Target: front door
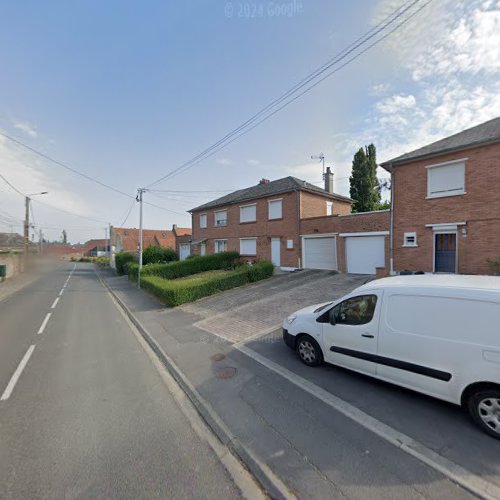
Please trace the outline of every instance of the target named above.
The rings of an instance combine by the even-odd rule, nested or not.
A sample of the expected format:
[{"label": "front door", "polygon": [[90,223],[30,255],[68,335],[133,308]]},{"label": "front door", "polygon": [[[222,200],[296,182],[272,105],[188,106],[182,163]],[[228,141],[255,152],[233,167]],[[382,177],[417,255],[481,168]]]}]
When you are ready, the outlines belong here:
[{"label": "front door", "polygon": [[280,238],[272,238],[271,241],[271,258],[273,265],[278,267],[281,265],[280,258],[280,249],[281,247]]},{"label": "front door", "polygon": [[372,293],[349,298],[338,304],[330,311],[330,322],[323,322],[323,350],[326,360],[332,363],[369,374],[376,374],[376,363],[374,357],[377,351],[378,323],[381,298],[376,294]]},{"label": "front door", "polygon": [[186,259],[190,254],[190,245],[188,244],[181,244],[180,247],[180,252],[179,259],[182,261]]},{"label": "front door", "polygon": [[438,233],[434,235],[435,239],[435,272],[446,273],[456,273],[456,255],[457,237],[456,233]]}]

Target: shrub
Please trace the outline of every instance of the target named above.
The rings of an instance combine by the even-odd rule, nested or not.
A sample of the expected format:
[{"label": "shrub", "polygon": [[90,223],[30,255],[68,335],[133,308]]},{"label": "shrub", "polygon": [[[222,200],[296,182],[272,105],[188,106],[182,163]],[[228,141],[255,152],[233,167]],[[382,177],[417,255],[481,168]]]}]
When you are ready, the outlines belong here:
[{"label": "shrub", "polygon": [[150,245],[143,252],[143,265],[158,263],[166,263],[179,260],[177,255],[175,251],[171,248],[167,248],[158,246],[154,246]]},{"label": "shrub", "polygon": [[79,258],[78,262],[81,262],[86,263],[93,262],[93,259],[90,257],[82,256],[84,257]]},{"label": "shrub", "polygon": [[[182,261],[173,262],[168,264],[150,264],[142,268],[141,276],[158,276],[167,279],[175,279],[212,270],[227,269],[234,269],[239,256],[238,252],[226,252],[203,256],[198,256]],[[129,268],[134,272],[136,268]]]},{"label": "shrub", "polygon": [[496,276],[500,275],[500,257],[496,259],[487,259],[487,262],[489,266],[491,274],[496,275]]},{"label": "shrub", "polygon": [[100,267],[105,267],[109,266],[110,261],[109,257],[100,256],[102,257],[97,257],[94,262]]},{"label": "shrub", "polygon": [[126,273],[125,268],[126,267],[124,267],[126,263],[136,261],[136,257],[134,254],[125,252],[120,252],[115,254],[115,262],[116,270],[117,274],[122,275]]},{"label": "shrub", "polygon": [[170,280],[159,276],[149,275],[145,276],[141,279],[142,287],[151,292],[164,303],[172,307],[199,299],[221,291],[229,289],[270,277],[273,273],[274,267],[271,262],[264,261],[251,266],[245,265],[240,267],[235,270],[213,276],[199,277],[194,276],[190,279],[178,280]]}]

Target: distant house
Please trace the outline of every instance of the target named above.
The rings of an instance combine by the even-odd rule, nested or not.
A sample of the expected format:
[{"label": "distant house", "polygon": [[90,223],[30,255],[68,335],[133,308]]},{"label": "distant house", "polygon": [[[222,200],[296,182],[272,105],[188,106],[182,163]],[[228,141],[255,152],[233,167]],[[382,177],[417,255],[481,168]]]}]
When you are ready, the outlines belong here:
[{"label": "distant house", "polygon": [[88,241],[83,245],[83,255],[90,257],[100,257],[108,255],[109,251],[108,241],[105,239],[92,239]]},{"label": "distant house", "polygon": [[24,238],[22,235],[15,233],[0,233],[0,249],[4,250],[13,249],[18,249],[23,248],[24,244]]},{"label": "distant house", "polygon": [[325,177],[325,190],[305,181],[291,176],[273,181],[263,179],[256,185],[242,189],[192,209],[192,240],[191,244],[193,253],[202,255],[232,250],[238,251],[243,257],[249,260],[267,259],[284,268],[302,268],[302,245],[300,220],[308,217],[350,214],[353,200],[333,192],[333,175],[329,168]]},{"label": "distant house", "polygon": [[179,256],[179,260],[184,260],[191,254],[191,250],[192,232],[191,228],[181,228],[174,224],[172,230],[174,234],[176,243],[176,251]]},{"label": "distant house", "polygon": [[395,272],[407,269],[415,271],[475,274],[487,274],[490,270],[486,259],[500,259],[500,117],[382,163],[382,167],[391,173],[393,200],[392,246],[393,250],[393,268]]}]

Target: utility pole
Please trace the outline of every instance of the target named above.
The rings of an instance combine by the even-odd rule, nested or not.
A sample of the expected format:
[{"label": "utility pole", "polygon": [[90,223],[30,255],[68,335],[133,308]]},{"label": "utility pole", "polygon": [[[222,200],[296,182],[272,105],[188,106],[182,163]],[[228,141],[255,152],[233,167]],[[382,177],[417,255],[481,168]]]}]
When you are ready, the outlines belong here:
[{"label": "utility pole", "polygon": [[28,270],[27,269],[28,263],[27,264],[28,258],[29,233],[29,213],[30,199],[27,195],[25,198],[25,209],[24,232],[24,271]]},{"label": "utility pole", "polygon": [[39,229],[39,255],[42,255],[43,251],[43,236],[42,229]]},{"label": "utility pole", "polygon": [[109,249],[108,242],[108,227],[105,227],[105,256],[109,255],[108,252],[108,247]]},{"label": "utility pole", "polygon": [[135,200],[140,203],[140,212],[139,235],[139,244],[138,267],[138,275],[137,286],[140,290],[140,283],[142,266],[143,248],[143,194],[148,190],[144,188],[138,188],[138,194]]}]

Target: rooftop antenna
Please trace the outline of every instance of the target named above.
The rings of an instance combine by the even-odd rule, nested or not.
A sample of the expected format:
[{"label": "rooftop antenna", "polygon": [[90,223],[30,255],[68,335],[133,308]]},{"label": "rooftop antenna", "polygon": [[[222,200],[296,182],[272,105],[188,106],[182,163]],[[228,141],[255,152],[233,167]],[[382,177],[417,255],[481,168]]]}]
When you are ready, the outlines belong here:
[{"label": "rooftop antenna", "polygon": [[325,179],[325,157],[323,153],[322,152],[318,155],[311,155],[311,159],[314,160],[318,160],[322,162],[322,177],[324,181]]}]

